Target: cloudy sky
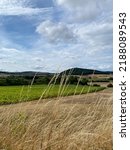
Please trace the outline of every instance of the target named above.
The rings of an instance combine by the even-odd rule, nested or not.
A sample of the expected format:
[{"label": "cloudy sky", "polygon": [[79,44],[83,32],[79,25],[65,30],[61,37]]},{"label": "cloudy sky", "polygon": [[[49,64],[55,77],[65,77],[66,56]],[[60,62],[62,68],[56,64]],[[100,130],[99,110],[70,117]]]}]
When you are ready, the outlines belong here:
[{"label": "cloudy sky", "polygon": [[112,0],[0,0],[0,71],[37,71],[58,72],[70,68],[75,67],[79,67],[95,69],[102,70],[112,70],[112,40],[113,35],[112,14]]}]

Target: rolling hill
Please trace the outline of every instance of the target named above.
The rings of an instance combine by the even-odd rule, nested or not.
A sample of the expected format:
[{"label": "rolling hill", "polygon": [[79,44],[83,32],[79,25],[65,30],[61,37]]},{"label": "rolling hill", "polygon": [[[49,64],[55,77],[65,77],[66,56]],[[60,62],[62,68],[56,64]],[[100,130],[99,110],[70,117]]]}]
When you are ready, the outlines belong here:
[{"label": "rolling hill", "polygon": [[0,76],[36,76],[34,75],[39,76],[46,76],[53,75],[53,73],[43,72],[27,71],[23,72],[7,72],[1,71],[0,74]]},{"label": "rolling hill", "polygon": [[64,74],[69,75],[67,74],[76,75],[83,75],[96,74],[113,74],[113,72],[111,71],[100,71],[91,69],[77,68],[73,68],[66,70],[60,73],[60,74]]},{"label": "rolling hill", "polygon": [[[72,69],[68,69],[59,73],[60,75],[64,74],[69,75],[67,74],[76,75],[82,75],[97,74],[113,74],[113,72],[111,71],[102,71],[90,69],[78,68],[70,68]],[[0,71],[0,76],[36,76],[34,75],[41,76],[49,76],[54,75],[54,73],[44,72],[27,71],[25,72],[10,72]]]}]

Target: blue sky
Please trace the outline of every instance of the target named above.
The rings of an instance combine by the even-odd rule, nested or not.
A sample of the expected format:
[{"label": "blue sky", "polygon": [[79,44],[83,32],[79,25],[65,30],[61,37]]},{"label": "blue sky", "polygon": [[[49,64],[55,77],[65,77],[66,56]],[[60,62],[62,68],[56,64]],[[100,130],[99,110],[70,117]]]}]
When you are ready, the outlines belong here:
[{"label": "blue sky", "polygon": [[0,71],[37,71],[54,72],[58,72],[70,68],[75,67],[79,67],[95,69],[102,70],[112,70],[113,32],[112,15],[112,0],[46,0],[0,0]]}]

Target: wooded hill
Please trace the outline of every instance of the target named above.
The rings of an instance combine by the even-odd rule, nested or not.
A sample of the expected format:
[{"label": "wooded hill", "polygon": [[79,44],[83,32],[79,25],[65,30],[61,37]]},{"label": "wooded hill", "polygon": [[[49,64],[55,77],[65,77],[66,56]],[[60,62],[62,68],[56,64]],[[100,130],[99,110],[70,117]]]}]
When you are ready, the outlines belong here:
[{"label": "wooded hill", "polygon": [[[83,75],[98,74],[111,74],[113,73],[109,71],[105,72],[96,70],[87,69],[77,68],[73,68],[64,71],[58,74],[57,73],[58,77],[55,77],[53,81],[51,81],[51,80],[54,75],[54,73],[39,72],[0,72],[0,86],[17,85],[30,85],[32,82],[33,80],[33,84],[48,84],[50,81],[53,84],[60,84],[63,79],[62,78],[67,78],[67,74],[68,75],[70,75],[68,79],[67,79],[67,83],[72,84],[77,84],[79,79],[79,75]],[[87,85],[89,81],[90,83],[91,81],[95,82],[108,82],[112,80],[112,77],[106,78],[95,79],[91,79],[91,77],[87,77],[87,75],[85,78],[81,78],[79,84],[83,85]],[[64,79],[65,82],[66,79]],[[66,75],[66,77],[65,76],[63,75]]]},{"label": "wooded hill", "polygon": [[[58,74],[63,75],[61,74],[72,75],[82,75],[97,74],[113,74],[113,72],[111,71],[102,71],[90,69],[78,68],[73,68],[66,70],[59,73],[56,74]],[[55,74],[55,73],[43,72],[25,71],[27,72],[8,72],[0,71],[0,76],[36,76],[34,75],[39,76],[51,76]]]},{"label": "wooded hill", "polygon": [[60,73],[63,74],[69,75],[67,74],[76,75],[83,75],[96,74],[113,74],[113,72],[111,71],[100,71],[91,69],[77,68],[73,68],[71,69],[66,70]]}]

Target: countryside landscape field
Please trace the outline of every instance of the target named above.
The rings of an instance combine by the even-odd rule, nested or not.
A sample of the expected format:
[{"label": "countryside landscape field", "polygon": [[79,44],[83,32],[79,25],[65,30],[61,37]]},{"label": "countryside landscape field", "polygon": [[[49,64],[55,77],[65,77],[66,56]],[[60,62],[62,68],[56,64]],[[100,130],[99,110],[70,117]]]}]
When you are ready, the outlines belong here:
[{"label": "countryside landscape field", "polygon": [[[112,87],[102,86],[101,82],[96,82],[100,77],[100,81],[104,81],[104,77],[108,76],[108,78],[113,77],[110,75],[97,75],[96,78],[94,77],[96,84],[87,81],[87,85],[81,85],[79,81],[75,84],[70,84],[67,82],[68,78],[61,78],[60,84],[51,83],[47,84],[33,85],[34,79],[31,85],[4,86],[0,86],[0,114],[1,112],[0,121],[0,149],[9,150],[112,150]],[[111,81],[107,81],[106,85],[109,85]],[[78,79],[82,80],[87,76]]]},{"label": "countryside landscape field", "polygon": [[113,150],[112,123],[113,101],[112,103],[113,85],[113,17],[113,0],[23,0],[0,0],[0,150]]},{"label": "countryside landscape field", "polygon": [[0,95],[0,104],[8,104],[20,102],[34,100],[36,100],[40,98],[48,98],[61,96],[76,95],[82,93],[82,94],[86,93],[95,92],[104,89],[103,87],[98,87],[82,86],[80,85],[76,87],[75,85],[62,86],[58,85],[49,85],[51,86],[43,85],[34,85],[30,86],[9,86],[5,87],[5,86],[0,87],[1,94]]}]

